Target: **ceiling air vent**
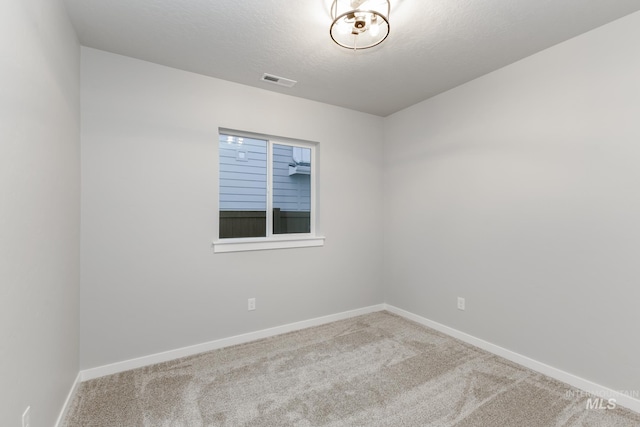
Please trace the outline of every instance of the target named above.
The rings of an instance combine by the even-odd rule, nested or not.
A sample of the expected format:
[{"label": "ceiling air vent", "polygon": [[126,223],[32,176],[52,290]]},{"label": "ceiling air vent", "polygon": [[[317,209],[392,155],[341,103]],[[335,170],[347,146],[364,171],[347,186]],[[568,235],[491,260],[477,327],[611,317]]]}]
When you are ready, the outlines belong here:
[{"label": "ceiling air vent", "polygon": [[297,81],[264,73],[261,79],[261,80],[267,82],[282,86],[291,88],[292,87],[297,83]]}]

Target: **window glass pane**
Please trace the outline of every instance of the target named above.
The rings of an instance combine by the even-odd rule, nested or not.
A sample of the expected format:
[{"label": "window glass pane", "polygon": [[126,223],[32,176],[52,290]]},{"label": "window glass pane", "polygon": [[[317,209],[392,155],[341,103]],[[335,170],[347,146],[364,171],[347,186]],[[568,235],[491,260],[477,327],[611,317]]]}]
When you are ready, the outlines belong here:
[{"label": "window glass pane", "polygon": [[263,140],[220,134],[219,140],[220,224],[219,238],[260,237],[266,237],[267,183],[267,141]]},{"label": "window glass pane", "polygon": [[273,234],[306,233],[310,233],[311,185],[310,177],[311,171],[311,149],[304,147],[296,147],[285,145],[273,144]]}]

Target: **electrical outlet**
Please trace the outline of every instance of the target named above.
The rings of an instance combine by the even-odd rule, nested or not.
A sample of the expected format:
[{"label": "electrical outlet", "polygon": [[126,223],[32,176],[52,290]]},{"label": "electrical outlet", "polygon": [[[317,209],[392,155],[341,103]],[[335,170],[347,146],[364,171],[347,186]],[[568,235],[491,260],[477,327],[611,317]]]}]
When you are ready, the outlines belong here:
[{"label": "electrical outlet", "polygon": [[462,297],[458,297],[457,300],[457,308],[460,310],[465,310],[465,298]]},{"label": "electrical outlet", "polygon": [[256,299],[254,298],[249,298],[248,301],[248,310],[251,311],[256,309]]},{"label": "electrical outlet", "polygon": [[22,416],[22,427],[31,427],[30,416],[30,406],[28,406],[24,412]]}]

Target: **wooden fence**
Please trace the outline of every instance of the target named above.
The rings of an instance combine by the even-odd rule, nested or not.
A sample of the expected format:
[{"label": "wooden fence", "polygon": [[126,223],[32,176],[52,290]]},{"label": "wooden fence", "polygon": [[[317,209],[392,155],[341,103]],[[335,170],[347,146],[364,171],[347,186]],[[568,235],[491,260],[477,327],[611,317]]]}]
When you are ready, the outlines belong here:
[{"label": "wooden fence", "polygon": [[[266,237],[266,211],[220,211],[220,221],[219,234],[220,238]],[[288,211],[283,211],[278,208],[273,208],[273,234],[310,233],[310,212]]]}]

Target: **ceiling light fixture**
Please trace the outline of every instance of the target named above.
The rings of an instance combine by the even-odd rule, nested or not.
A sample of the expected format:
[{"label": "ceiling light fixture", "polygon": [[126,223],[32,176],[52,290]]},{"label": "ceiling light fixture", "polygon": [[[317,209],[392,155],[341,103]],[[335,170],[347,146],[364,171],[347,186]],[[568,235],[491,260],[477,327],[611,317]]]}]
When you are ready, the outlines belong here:
[{"label": "ceiling light fixture", "polygon": [[390,4],[389,0],[334,0],[331,9],[331,16],[333,20],[330,29],[330,35],[334,42],[343,47],[355,50],[370,48],[379,44],[387,38],[390,30],[389,22]]}]

